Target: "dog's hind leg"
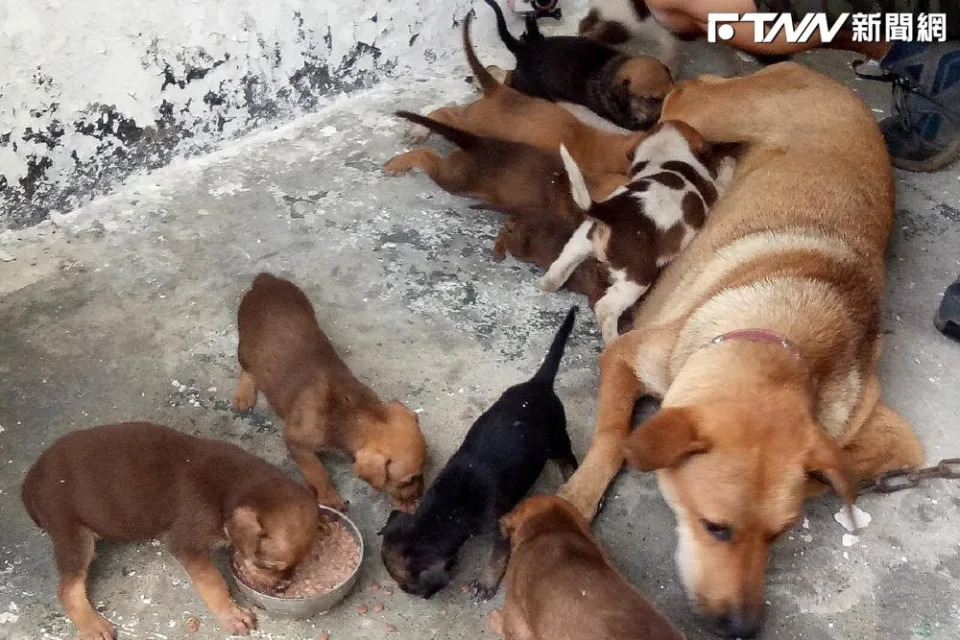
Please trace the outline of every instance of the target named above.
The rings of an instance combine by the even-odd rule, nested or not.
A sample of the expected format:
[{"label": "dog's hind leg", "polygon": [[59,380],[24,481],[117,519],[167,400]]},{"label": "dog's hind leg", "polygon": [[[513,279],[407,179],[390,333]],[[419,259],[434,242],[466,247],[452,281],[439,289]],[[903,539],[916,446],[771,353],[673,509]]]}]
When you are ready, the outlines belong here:
[{"label": "dog's hind leg", "polygon": [[568,481],[576,471],[578,467],[578,462],[573,452],[569,436],[564,425],[558,423],[552,436],[551,449],[549,455],[550,458],[559,468],[563,477],[564,481]]},{"label": "dog's hind leg", "polygon": [[887,471],[898,469],[919,467],[924,461],[923,448],[908,422],[878,399],[865,421],[849,442],[841,442],[841,449],[847,463],[852,469],[858,482],[872,479]]},{"label": "dog's hind leg", "polygon": [[79,524],[70,523],[47,528],[53,542],[56,564],[60,574],[59,596],[65,611],[76,627],[82,640],[113,640],[115,637],[111,623],[98,613],[89,602],[86,584],[90,565],[94,556],[95,538],[93,532]]},{"label": "dog's hind leg", "polygon": [[594,224],[592,220],[585,220],[572,235],[563,248],[560,254],[550,266],[547,272],[540,280],[542,290],[550,292],[557,291],[569,278],[575,269],[591,255],[593,250],[592,243],[589,236]]},{"label": "dog's hind leg", "polygon": [[579,467],[570,480],[559,490],[558,495],[572,503],[588,521],[592,519],[607,488],[623,464],[622,441],[630,432],[631,420],[635,402],[642,395],[662,396],[668,386],[668,358],[683,319],[674,323],[647,328],[638,328],[617,338],[601,353],[598,410],[594,435],[587,453]]}]

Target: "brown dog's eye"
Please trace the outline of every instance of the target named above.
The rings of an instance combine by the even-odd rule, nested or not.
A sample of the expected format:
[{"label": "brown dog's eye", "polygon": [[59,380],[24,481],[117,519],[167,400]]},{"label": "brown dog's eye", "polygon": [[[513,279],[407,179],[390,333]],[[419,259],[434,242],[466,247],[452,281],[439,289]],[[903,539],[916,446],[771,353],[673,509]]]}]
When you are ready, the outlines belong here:
[{"label": "brown dog's eye", "polygon": [[705,520],[703,520],[704,527],[715,539],[722,542],[726,542],[730,540],[732,536],[732,530],[730,527]]}]

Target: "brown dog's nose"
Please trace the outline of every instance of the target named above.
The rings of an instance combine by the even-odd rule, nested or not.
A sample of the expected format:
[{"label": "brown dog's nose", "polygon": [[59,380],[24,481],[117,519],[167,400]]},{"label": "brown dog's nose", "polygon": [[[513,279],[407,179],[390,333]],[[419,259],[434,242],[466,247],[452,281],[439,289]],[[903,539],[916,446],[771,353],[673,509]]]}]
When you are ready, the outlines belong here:
[{"label": "brown dog's nose", "polygon": [[752,638],[757,634],[761,626],[762,618],[762,608],[746,608],[729,612],[721,615],[714,620],[715,631],[721,636],[731,638]]}]

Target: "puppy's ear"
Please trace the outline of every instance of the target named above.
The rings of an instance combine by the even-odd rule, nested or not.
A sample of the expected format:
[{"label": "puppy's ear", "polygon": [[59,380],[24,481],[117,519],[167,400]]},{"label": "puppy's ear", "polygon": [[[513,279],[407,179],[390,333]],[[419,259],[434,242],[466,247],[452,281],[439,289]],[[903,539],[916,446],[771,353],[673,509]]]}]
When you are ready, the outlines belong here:
[{"label": "puppy's ear", "polygon": [[264,531],[257,514],[253,508],[245,506],[235,508],[225,526],[228,538],[243,556],[250,557],[254,555],[260,539]]},{"label": "puppy's ear", "polygon": [[370,447],[364,447],[356,452],[353,467],[356,474],[373,487],[378,490],[384,490],[387,480],[387,466],[390,462],[390,459],[380,452]]},{"label": "puppy's ear", "polygon": [[648,471],[675,466],[684,458],[690,455],[707,451],[710,445],[706,440],[699,436],[697,420],[694,409],[686,407],[662,409],[624,440],[622,451],[627,463],[641,471]]},{"label": "puppy's ear", "polygon": [[675,120],[670,122],[675,129],[685,138],[692,152],[697,158],[702,159],[709,155],[711,150],[711,146],[703,137],[698,130],[687,123],[682,121]]},{"label": "puppy's ear", "polygon": [[805,463],[805,470],[810,477],[827,485],[849,505],[853,504],[857,495],[856,485],[851,469],[847,464],[839,447],[833,439],[817,425],[813,425],[814,441],[807,455]]}]

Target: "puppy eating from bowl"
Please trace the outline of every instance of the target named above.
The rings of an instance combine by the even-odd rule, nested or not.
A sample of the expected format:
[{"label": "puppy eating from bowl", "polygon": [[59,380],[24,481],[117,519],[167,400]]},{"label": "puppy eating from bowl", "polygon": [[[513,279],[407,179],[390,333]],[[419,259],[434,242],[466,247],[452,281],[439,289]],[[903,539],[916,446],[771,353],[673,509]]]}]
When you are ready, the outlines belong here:
[{"label": "puppy eating from bowl", "polygon": [[[569,477],[577,466],[567,433],[564,408],[553,389],[554,381],[575,317],[576,307],[570,310],[555,337],[543,364],[529,381],[509,388],[471,427],[462,443],[426,492],[415,514],[392,512],[382,532],[382,560],[389,573],[404,591],[428,599],[449,583],[461,547],[470,537],[496,531],[499,517],[514,507],[532,487],[549,458],[557,462],[565,478]],[[498,539],[480,578],[474,582],[474,593],[480,597],[492,597],[505,570],[507,541]]]},{"label": "puppy eating from bowl", "polygon": [[241,300],[238,312],[240,378],[234,396],[234,405],[241,410],[253,408],[260,390],[283,421],[284,440],[291,455],[321,504],[341,511],[347,506],[316,454],[320,449],[333,449],[351,454],[355,473],[376,490],[386,492],[395,507],[412,511],[423,489],[423,471],[426,461],[426,446],[416,414],[398,401],[384,403],[375,392],[352,374],[320,327],[313,308],[304,292],[291,282],[262,272]]},{"label": "puppy eating from bowl", "polygon": [[232,444],[191,436],[157,424],[126,423],[89,428],[69,433],[50,446],[26,473],[21,495],[30,518],[50,536],[60,577],[59,595],[66,612],[84,640],[114,640],[113,626],[90,605],[86,583],[97,539],[137,541],[161,538],[185,569],[199,594],[227,633],[246,635],[257,626],[255,614],[232,601],[225,581],[209,557],[216,544],[232,543],[236,560],[256,589],[283,589],[295,567],[310,553],[319,525],[318,509],[309,490],[293,481],[278,468]]}]

